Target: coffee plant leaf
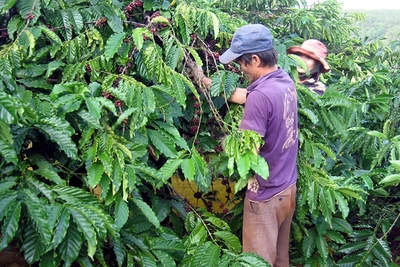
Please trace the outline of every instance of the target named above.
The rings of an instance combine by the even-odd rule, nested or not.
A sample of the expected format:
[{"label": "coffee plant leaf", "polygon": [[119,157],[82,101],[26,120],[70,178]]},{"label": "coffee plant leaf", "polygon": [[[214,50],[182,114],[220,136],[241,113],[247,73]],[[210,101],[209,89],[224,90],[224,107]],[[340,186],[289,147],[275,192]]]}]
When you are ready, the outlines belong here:
[{"label": "coffee plant leaf", "polygon": [[4,220],[3,221],[2,230],[1,228],[2,236],[0,242],[0,250],[2,250],[8,246],[10,242],[14,237],[18,228],[18,224],[20,219],[21,211],[21,202],[16,202],[14,206],[9,210]]},{"label": "coffee plant leaf", "polygon": [[110,60],[115,54],[121,46],[122,44],[123,38],[124,38],[126,34],[123,32],[118,32],[120,33],[115,33],[109,37],[109,38],[106,43],[104,55],[105,55],[106,60]]},{"label": "coffee plant leaf", "polygon": [[160,223],[157,217],[154,212],[148,204],[142,200],[137,198],[132,198],[132,201],[143,214],[147,219],[150,223],[151,223],[157,228],[161,227],[160,226]]}]

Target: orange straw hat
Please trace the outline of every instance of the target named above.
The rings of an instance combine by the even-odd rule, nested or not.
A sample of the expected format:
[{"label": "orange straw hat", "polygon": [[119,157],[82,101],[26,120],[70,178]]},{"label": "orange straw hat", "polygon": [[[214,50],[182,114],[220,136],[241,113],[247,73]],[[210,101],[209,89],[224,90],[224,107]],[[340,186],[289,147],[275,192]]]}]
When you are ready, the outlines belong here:
[{"label": "orange straw hat", "polygon": [[322,72],[325,73],[330,71],[330,69],[329,65],[325,59],[328,52],[328,50],[326,46],[321,42],[317,40],[313,39],[309,39],[309,40],[304,41],[301,46],[293,46],[288,48],[287,51],[288,54],[302,54],[318,61],[322,64],[323,69]]}]

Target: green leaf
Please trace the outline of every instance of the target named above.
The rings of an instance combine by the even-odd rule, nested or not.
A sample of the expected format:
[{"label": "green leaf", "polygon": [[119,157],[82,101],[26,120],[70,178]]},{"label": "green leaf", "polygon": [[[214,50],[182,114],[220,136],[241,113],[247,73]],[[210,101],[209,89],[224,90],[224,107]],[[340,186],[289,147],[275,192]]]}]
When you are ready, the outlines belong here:
[{"label": "green leaf", "polygon": [[341,211],[343,219],[347,218],[347,217],[349,213],[349,208],[348,201],[343,196],[343,195],[338,192],[335,191],[334,193],[338,207],[339,210]]},{"label": "green leaf", "polygon": [[78,188],[70,186],[62,186],[58,187],[54,187],[54,191],[58,193],[60,198],[67,202],[69,204],[80,205],[78,206],[85,205],[89,205],[95,207],[99,207],[100,205],[99,200],[92,194],[88,192],[81,188]]},{"label": "green leaf", "polygon": [[400,160],[391,160],[390,162],[391,164],[397,172],[400,172]]},{"label": "green leaf", "polygon": [[365,248],[366,244],[367,245],[365,241],[356,241],[358,242],[353,242],[343,245],[338,251],[338,252],[348,254],[350,254],[356,251],[358,251]]},{"label": "green leaf", "polygon": [[124,245],[123,245],[119,236],[119,234],[110,237],[111,245],[112,243],[114,253],[115,253],[117,261],[120,267],[123,263],[125,258],[126,253]]},{"label": "green leaf", "polygon": [[92,127],[97,128],[95,129],[100,129],[101,127],[98,119],[96,119],[93,115],[88,112],[84,110],[80,110],[77,114],[78,115],[84,120]]},{"label": "green leaf", "polygon": [[227,223],[223,220],[215,216],[212,216],[204,220],[208,222],[209,222],[218,229],[225,231],[230,231],[230,227],[228,223]]},{"label": "green leaf", "polygon": [[306,258],[310,258],[314,252],[316,245],[317,240],[316,242],[317,235],[315,231],[316,230],[310,229],[308,232],[308,236],[305,236],[303,240],[302,247],[303,254]]},{"label": "green leaf", "polygon": [[104,165],[99,161],[93,163],[88,170],[88,184],[93,188],[97,186],[101,179],[104,172]]},{"label": "green leaf", "polygon": [[[29,47],[28,57],[31,57],[33,53],[35,46],[36,43],[35,38],[32,33],[28,30],[24,30],[23,33],[25,34]],[[22,35],[21,36],[22,38]]]},{"label": "green leaf", "polygon": [[328,245],[326,241],[324,236],[318,234],[316,238],[316,244],[319,254],[322,258],[327,259],[329,254]]},{"label": "green leaf", "polygon": [[154,130],[148,129],[148,134],[150,139],[157,149],[166,156],[172,158],[176,158],[177,156],[177,152],[175,148],[174,142],[168,138],[158,132]]},{"label": "green leaf", "polygon": [[389,138],[384,134],[380,132],[376,131],[368,131],[367,134],[381,139],[386,140]]},{"label": "green leaf", "polygon": [[[15,191],[9,191],[4,197],[4,194],[0,200],[0,221],[3,220],[3,219],[14,204],[15,198],[16,200],[17,195]],[[3,181],[0,185],[3,186],[5,186],[4,185]]]},{"label": "green leaf", "polygon": [[158,267],[156,260],[152,255],[145,254],[142,252],[138,254],[142,263],[142,266],[149,267]]},{"label": "green leaf", "polygon": [[[186,242],[188,242],[188,245],[193,245],[197,247],[202,246],[206,240],[207,236],[207,231],[203,224],[201,222],[197,222],[197,223],[190,234]],[[184,245],[187,246],[187,244]]]},{"label": "green leaf", "polygon": [[127,203],[122,199],[124,198],[119,197],[116,202],[115,205],[115,212],[114,210],[115,216],[115,226],[118,228],[116,229],[120,229],[124,226],[128,219],[129,215],[129,209]]},{"label": "green leaf", "polygon": [[336,231],[333,231],[329,230],[325,233],[328,238],[333,241],[340,244],[345,244],[346,242],[346,240],[343,235]]},{"label": "green leaf", "polygon": [[116,10],[114,7],[106,5],[102,5],[101,7],[103,12],[107,19],[107,22],[109,26],[114,32],[119,33],[123,31],[123,25],[122,20],[121,20],[116,12],[117,8]]},{"label": "green leaf", "polygon": [[238,266],[248,266],[243,264],[241,263],[246,263],[250,266],[258,266],[271,267],[265,260],[256,254],[248,252],[243,252],[238,256],[236,261],[239,262],[240,265]]},{"label": "green leaf", "polygon": [[331,223],[332,214],[334,211],[335,210],[331,209],[330,202],[328,199],[331,195],[329,193],[327,189],[325,192],[324,188],[321,187],[319,191],[319,205],[321,209],[323,215],[328,223]]},{"label": "green leaf", "polygon": [[86,97],[85,100],[86,105],[88,109],[88,111],[96,120],[100,119],[101,115],[101,107],[97,99]]},{"label": "green leaf", "polygon": [[0,139],[0,153],[6,161],[7,162],[14,163],[12,164],[17,165],[18,161],[18,158],[16,153],[12,145],[7,143],[4,141]]},{"label": "green leaf", "polygon": [[[3,195],[0,199],[0,221],[1,221],[5,215],[5,213],[8,211],[6,210],[5,209],[12,200],[15,199],[16,195],[16,191],[11,190],[11,188],[15,186],[18,182],[14,179],[9,179],[5,178],[7,179],[2,179],[0,182],[0,195]],[[7,194],[2,194],[5,193]]]},{"label": "green leaf", "polygon": [[214,236],[218,239],[222,240],[229,250],[234,252],[236,253],[240,253],[242,249],[242,247],[239,238],[235,235],[230,232],[226,231],[218,231],[214,233]]},{"label": "green leaf", "polygon": [[248,185],[248,179],[244,178],[241,178],[237,181],[236,182],[234,187],[235,193],[236,193],[240,191],[242,189]]},{"label": "green leaf", "polygon": [[192,149],[192,157],[194,165],[196,170],[195,175],[195,179],[194,179],[196,184],[202,192],[208,192],[211,184],[211,173],[205,160],[198,152],[196,149]]},{"label": "green leaf", "polygon": [[77,227],[74,223],[70,223],[70,226],[68,227],[68,231],[59,248],[59,252],[61,257],[64,261],[64,266],[71,266],[71,265],[77,258],[79,254],[83,241],[81,233],[78,231]]},{"label": "green leaf", "polygon": [[197,65],[201,67],[202,65],[203,67],[203,63],[202,60],[198,54],[197,51],[190,47],[186,47],[186,48],[190,53],[194,59]]},{"label": "green leaf", "polygon": [[73,27],[76,32],[80,32],[84,25],[82,16],[78,10],[76,9],[68,9],[67,12],[69,16],[69,18]]},{"label": "green leaf", "polygon": [[148,35],[152,35],[151,34],[148,29],[144,28],[142,28],[138,27],[133,30],[132,33],[133,40],[139,52],[142,48],[144,43],[143,35],[150,36]]},{"label": "green leaf", "polygon": [[338,231],[345,233],[348,233],[346,234],[353,232],[353,228],[352,227],[346,220],[339,218],[336,217],[332,218],[332,229]]},{"label": "green leaf", "polygon": [[109,38],[106,43],[105,50],[104,54],[106,59],[107,60],[111,59],[121,46],[122,44],[122,42],[125,36],[125,32],[118,32],[120,33],[115,33],[109,37]]},{"label": "green leaf", "polygon": [[171,267],[176,266],[175,262],[171,256],[167,253],[163,251],[156,250],[152,250],[153,253],[158,259],[161,263],[162,266],[167,267]]},{"label": "green leaf", "polygon": [[392,174],[387,176],[378,183],[381,184],[385,186],[389,186],[396,185],[400,183],[400,174]]},{"label": "green leaf", "polygon": [[40,168],[37,171],[37,173],[50,181],[51,181],[58,185],[65,185],[65,180],[64,180],[58,175],[57,171],[50,162],[47,161],[42,155],[38,154],[37,155],[30,157],[30,160]]},{"label": "green leaf", "polygon": [[[207,18],[212,21],[213,28],[214,34],[214,39],[216,39],[218,38],[220,25],[218,17],[212,12],[207,12]],[[211,16],[211,20],[210,18]]]},{"label": "green leaf", "polygon": [[51,140],[58,144],[61,150],[65,152],[67,156],[73,159],[77,159],[77,148],[75,144],[72,140],[69,133],[59,125],[58,128],[54,127],[49,123],[43,120],[42,123],[44,124],[35,124],[35,126],[48,136]]},{"label": "green leaf", "polygon": [[348,267],[357,266],[356,264],[361,262],[359,261],[361,261],[363,257],[360,255],[357,255],[353,256],[345,256],[337,263],[338,267]]},{"label": "green leaf", "polygon": [[68,229],[70,224],[70,213],[68,209],[64,208],[63,208],[58,219],[57,225],[55,229],[53,239],[51,244],[51,248],[53,249],[55,248],[62,243],[67,234]]},{"label": "green leaf", "polygon": [[210,242],[207,242],[197,248],[195,253],[191,261],[191,266],[206,267],[218,267],[219,261],[220,251],[220,247]]},{"label": "green leaf", "polygon": [[248,154],[243,154],[237,161],[237,166],[238,172],[240,177],[245,178],[247,175],[250,169],[251,163]]},{"label": "green leaf", "polygon": [[17,119],[16,107],[15,106],[12,97],[2,90],[0,90],[0,119],[5,121],[10,124],[15,123]]},{"label": "green leaf", "polygon": [[149,205],[143,201],[135,197],[133,198],[132,199],[133,203],[138,207],[143,214],[148,220],[150,222],[157,228],[161,227],[160,226],[160,223],[156,215]]},{"label": "green leaf", "polygon": [[52,235],[51,228],[50,230],[47,213],[45,207],[41,201],[31,190],[26,189],[22,191],[23,195],[23,201],[27,208],[30,219],[34,222],[35,228],[39,234],[41,238],[41,242],[46,245],[50,244]]},{"label": "green leaf", "polygon": [[123,178],[124,174],[122,171],[123,169],[123,164],[118,157],[115,157],[113,167],[114,165],[112,176],[111,176],[113,183],[115,192],[116,191],[118,191],[122,183]]},{"label": "green leaf", "polygon": [[69,18],[68,15],[65,10],[59,10],[60,14],[60,15],[58,18],[60,22],[60,24],[64,27],[60,28],[64,35],[67,40],[71,40],[72,38],[72,26]]},{"label": "green leaf", "polygon": [[93,255],[96,253],[97,239],[96,234],[93,228],[92,223],[82,211],[76,208],[70,206],[69,210],[74,220],[78,227],[78,230],[82,233],[86,240],[88,245],[87,253],[90,258],[93,259]]},{"label": "green leaf", "polygon": [[17,1],[18,0],[2,0],[4,1],[0,1],[0,7],[1,5],[0,14],[2,14],[4,13],[13,7]]},{"label": "green leaf", "polygon": [[167,136],[171,137],[175,143],[177,145],[182,148],[186,150],[190,150],[185,140],[186,139],[183,139],[178,129],[173,125],[172,124],[161,121],[155,121],[155,123],[154,127],[164,135]]},{"label": "green leaf", "polygon": [[183,161],[182,159],[168,159],[166,163],[158,170],[159,177],[165,182],[170,178],[171,178],[176,171],[179,167]]},{"label": "green leaf", "polygon": [[327,146],[323,144],[319,143],[315,143],[316,146],[325,152],[327,156],[333,160],[336,160],[336,156],[332,150]]},{"label": "green leaf", "polygon": [[178,240],[167,240],[163,238],[159,237],[161,238],[153,238],[152,240],[152,244],[151,246],[152,250],[157,250],[176,251],[185,251],[186,248],[183,245],[181,241],[182,240],[176,239]]},{"label": "green leaf", "polygon": [[55,251],[51,250],[43,255],[40,260],[40,267],[55,267],[59,266],[60,260],[60,258],[56,255]]},{"label": "green leaf", "polygon": [[21,249],[24,253],[24,257],[26,261],[30,264],[37,262],[46,250],[46,246],[41,242],[41,238],[40,237],[36,232],[34,227],[27,227],[23,230],[25,230],[23,237],[23,243]]},{"label": "green leaf", "polygon": [[184,108],[186,108],[186,91],[184,83],[182,77],[182,75],[178,73],[172,72],[172,86],[174,90],[174,95],[176,99],[177,102]]},{"label": "green leaf", "polygon": [[193,181],[195,176],[195,166],[192,158],[186,158],[188,159],[183,159],[181,166],[182,171],[186,179],[190,180],[188,181]]},{"label": "green leaf", "polygon": [[14,208],[10,209],[5,218],[2,224],[1,236],[0,245],[0,251],[7,247],[9,243],[14,237],[18,229],[18,223],[20,218],[21,212],[21,202],[17,202],[13,207]]},{"label": "green leaf", "polygon": [[52,31],[48,28],[44,26],[41,26],[40,28],[42,32],[53,44],[58,44],[56,45],[62,46],[62,41],[57,34]]},{"label": "green leaf", "polygon": [[251,169],[252,169],[259,175],[266,180],[268,179],[269,175],[269,168],[267,163],[264,158],[259,155],[257,155],[257,161],[255,162],[251,162]]}]

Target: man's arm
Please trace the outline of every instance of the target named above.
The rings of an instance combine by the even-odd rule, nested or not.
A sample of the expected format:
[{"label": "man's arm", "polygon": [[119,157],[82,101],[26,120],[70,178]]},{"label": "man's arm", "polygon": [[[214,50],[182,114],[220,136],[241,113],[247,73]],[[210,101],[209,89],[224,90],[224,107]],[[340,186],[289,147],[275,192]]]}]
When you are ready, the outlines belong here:
[{"label": "man's arm", "polygon": [[[247,90],[244,88],[236,88],[232,94],[227,100],[233,103],[240,104],[245,104],[247,95]],[[212,81],[211,79],[205,76],[204,75],[201,79],[201,81],[208,90],[211,87]],[[225,95],[224,94],[221,96],[225,98]]]}]

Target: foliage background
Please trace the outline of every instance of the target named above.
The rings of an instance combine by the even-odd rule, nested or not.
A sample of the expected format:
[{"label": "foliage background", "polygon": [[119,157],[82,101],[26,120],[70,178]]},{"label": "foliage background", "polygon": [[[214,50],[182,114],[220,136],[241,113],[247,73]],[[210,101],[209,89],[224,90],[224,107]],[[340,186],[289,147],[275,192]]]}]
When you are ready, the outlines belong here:
[{"label": "foliage background", "polygon": [[[247,178],[255,172],[265,174],[265,163],[251,152],[255,142],[261,142],[255,135],[236,131],[244,108],[227,103],[219,94],[230,95],[237,85],[248,85],[235,64],[224,66],[218,64],[218,56],[227,48],[234,29],[248,22],[264,23],[273,31],[280,58],[278,64],[296,79],[296,66],[302,63],[298,57],[285,55],[286,48],[309,38],[316,38],[327,44],[332,72],[323,76],[323,81],[330,86],[321,98],[298,84],[300,141],[298,195],[296,217],[293,222],[290,252],[293,266],[396,266],[398,251],[400,159],[399,106],[399,40],[383,45],[378,41],[367,42],[359,38],[353,24],[363,17],[358,14],[343,15],[339,2],[329,0],[306,9],[301,1],[161,1],[102,1],[2,0],[0,4],[1,11],[0,90],[0,195],[1,251],[20,251],[28,264],[44,266],[205,266],[268,266],[256,255],[240,252],[241,204],[222,214],[192,207],[170,188],[170,178],[175,174],[182,179],[195,182],[199,189],[194,196],[209,204],[219,192],[212,191],[212,180],[223,180],[229,198],[241,202]],[[198,62],[213,79],[211,91],[198,95],[196,82],[185,77],[185,64],[189,57]],[[230,182],[235,182],[237,193],[232,197]],[[221,145],[224,137],[230,140],[224,150]]]},{"label": "foliage background", "polygon": [[399,24],[400,24],[399,14],[400,16],[400,10],[346,10],[343,12],[356,13],[361,13],[365,15],[365,20],[357,22],[353,25],[359,28],[358,35],[362,38],[367,37],[368,40],[375,41],[382,39],[386,39],[385,43],[389,43],[399,39],[400,28]]}]

